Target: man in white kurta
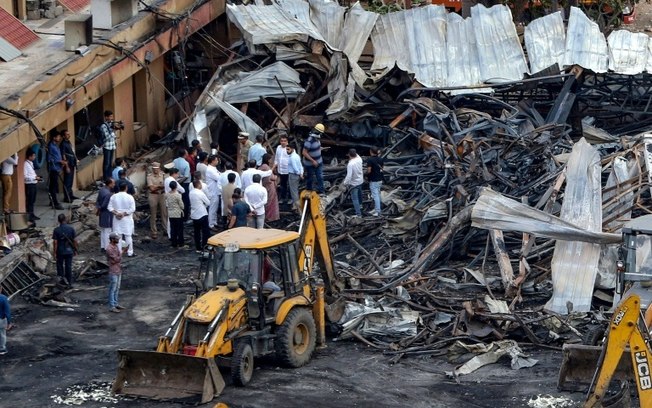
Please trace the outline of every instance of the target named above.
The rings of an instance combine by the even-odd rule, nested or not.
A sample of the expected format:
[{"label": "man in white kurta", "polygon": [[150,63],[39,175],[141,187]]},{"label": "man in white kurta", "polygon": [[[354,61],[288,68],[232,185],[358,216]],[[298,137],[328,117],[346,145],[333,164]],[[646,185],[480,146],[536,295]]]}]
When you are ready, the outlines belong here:
[{"label": "man in white kurta", "polygon": [[112,196],[111,197],[108,205],[108,209],[113,215],[113,223],[112,227],[114,232],[122,235],[125,242],[128,245],[127,256],[130,257],[134,256],[132,235],[134,231],[134,225],[133,214],[136,210],[135,198],[127,193],[127,184],[122,182],[119,186],[120,191]]},{"label": "man in white kurta", "polygon": [[254,225],[257,229],[261,229],[264,227],[265,215],[265,206],[267,203],[268,196],[266,188],[261,185],[261,177],[259,174],[255,174],[252,179],[252,183],[244,192],[245,201],[252,209],[255,214]]},{"label": "man in white kurta", "polygon": [[207,195],[210,201],[210,206],[208,212],[208,222],[210,228],[217,228],[217,213],[221,199],[221,193],[222,187],[220,181],[220,173],[217,169],[218,160],[217,156],[211,155],[208,160],[208,166],[206,172]]}]

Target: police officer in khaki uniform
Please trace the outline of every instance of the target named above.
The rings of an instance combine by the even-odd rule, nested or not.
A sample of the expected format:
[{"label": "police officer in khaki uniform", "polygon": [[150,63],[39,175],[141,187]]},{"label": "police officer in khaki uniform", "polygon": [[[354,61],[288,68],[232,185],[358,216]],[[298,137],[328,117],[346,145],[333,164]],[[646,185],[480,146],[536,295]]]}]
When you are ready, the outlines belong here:
[{"label": "police officer in khaki uniform", "polygon": [[240,132],[238,136],[239,148],[239,159],[237,165],[240,174],[245,168],[247,164],[248,160],[248,154],[250,149],[254,144],[249,138],[249,133],[245,132]]},{"label": "police officer in khaki uniform", "polygon": [[164,175],[160,169],[160,163],[156,162],[153,162],[151,167],[152,171],[147,177],[148,200],[150,208],[150,226],[152,239],[157,239],[158,235],[157,226],[157,216],[160,209],[161,223],[167,236],[167,221],[168,217],[167,212],[167,208],[165,203],[164,180]]}]

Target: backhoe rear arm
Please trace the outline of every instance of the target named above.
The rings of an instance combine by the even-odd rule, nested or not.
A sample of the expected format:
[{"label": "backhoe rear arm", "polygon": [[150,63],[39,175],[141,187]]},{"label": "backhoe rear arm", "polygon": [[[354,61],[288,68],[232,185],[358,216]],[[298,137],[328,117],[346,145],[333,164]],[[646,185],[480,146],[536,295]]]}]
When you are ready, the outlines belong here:
[{"label": "backhoe rear arm", "polygon": [[616,310],[612,319],[608,336],[598,369],[598,374],[590,388],[588,397],[583,408],[593,408],[599,405],[605,394],[623,353],[626,351],[626,347],[629,346],[634,370],[634,376],[636,381],[641,407],[652,407],[652,379],[650,371],[650,351],[645,341],[639,325],[640,311],[640,297],[633,295],[622,302]]}]

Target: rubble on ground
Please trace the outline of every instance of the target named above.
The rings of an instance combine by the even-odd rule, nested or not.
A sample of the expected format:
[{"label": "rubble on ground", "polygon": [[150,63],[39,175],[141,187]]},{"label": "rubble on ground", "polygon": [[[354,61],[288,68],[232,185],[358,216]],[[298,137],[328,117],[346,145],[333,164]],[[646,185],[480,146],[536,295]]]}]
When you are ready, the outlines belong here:
[{"label": "rubble on ground", "polygon": [[[237,130],[266,135],[271,152],[281,134],[289,134],[296,147],[314,124],[324,122],[327,128],[321,142],[325,149],[326,206],[330,241],[336,257],[336,268],[348,287],[339,294],[345,315],[338,323],[338,339],[357,339],[397,360],[405,356],[446,355],[460,363],[459,345],[485,343],[489,361],[502,355],[528,362],[517,345],[560,349],[562,343],[580,341],[590,323],[604,319],[594,306],[611,306],[619,231],[627,221],[649,212],[652,139],[643,132],[652,126],[644,104],[651,95],[642,87],[627,87],[636,77],[603,73],[609,63],[619,63],[618,53],[612,53],[613,60],[563,60],[563,40],[554,38],[550,52],[525,58],[516,31],[509,30],[502,49],[514,51],[515,65],[503,63],[511,72],[491,72],[492,55],[471,53],[473,65],[458,69],[455,61],[436,60],[447,52],[439,48],[431,55],[402,62],[399,55],[378,55],[372,62],[364,51],[366,36],[381,42],[404,15],[373,16],[356,5],[345,13],[335,4],[318,12],[304,2],[284,1],[274,6],[229,6],[229,18],[242,31],[243,43],[230,50],[232,59],[220,68],[198,101],[196,111],[179,132],[179,138],[199,139],[207,151],[211,141],[220,141],[223,160],[234,160]],[[352,218],[350,199],[340,186],[346,172],[345,151],[354,146],[363,157],[371,146],[381,146],[386,179],[382,191],[383,217]],[[459,21],[430,7],[410,13],[436,13],[438,26],[467,31],[469,41],[448,47],[467,48],[474,32],[490,32],[509,10],[505,6],[489,9],[475,5],[474,20]],[[91,195],[77,211],[77,217],[87,228],[94,228],[94,199]],[[574,8],[567,32],[590,31],[592,26]],[[291,21],[294,32],[284,33],[281,28],[268,33],[256,21]],[[334,39],[327,28],[335,21],[358,34]],[[148,158],[134,158],[132,177],[142,181]],[[297,228],[298,215],[286,211],[278,227]],[[434,61],[441,71],[429,73],[422,63]],[[314,21],[312,16],[325,16],[326,10],[338,18]],[[525,36],[526,45],[538,26],[537,19]],[[148,215],[145,201],[139,202],[143,223]],[[567,49],[569,58],[582,54],[578,49]],[[148,159],[170,151],[165,146]],[[524,78],[528,63],[534,72]],[[575,285],[564,285],[565,279],[574,279]],[[609,45],[602,36],[605,54]]]},{"label": "rubble on ground", "polygon": [[[579,341],[590,319],[577,320],[577,316],[602,317],[589,313],[595,305],[610,306],[619,233],[626,221],[646,213],[650,197],[649,138],[643,133],[651,127],[643,101],[650,99],[648,91],[625,92],[626,83],[650,78],[627,75],[642,72],[640,60],[630,67],[615,39],[635,40],[618,31],[609,42],[577,8],[572,10],[567,30],[558,13],[532,22],[525,30],[526,57],[506,6],[473,6],[471,19],[461,20],[432,5],[377,17],[356,5],[348,9],[332,3],[285,1],[269,5],[229,5],[227,15],[242,33],[242,42],[231,49],[232,59],[218,71],[200,97],[194,116],[181,128],[180,138],[199,139],[204,147],[219,139],[222,151],[235,158],[236,131],[267,135],[270,152],[283,133],[300,149],[303,138],[315,123],[324,123],[327,131],[320,141],[324,149],[325,210],[339,274],[348,284],[339,297],[347,302],[339,338],[355,338],[398,359],[403,355],[444,354],[458,340],[470,343],[516,340],[521,344],[558,348],[566,341]],[[340,186],[346,172],[345,153],[352,146],[363,156],[371,146],[381,146],[385,165],[382,217],[352,218],[350,199]],[[433,23],[426,36],[415,37],[400,21],[424,17]],[[466,37],[448,36],[448,46],[465,52],[448,54],[440,35],[463,28]],[[425,38],[433,47],[430,54],[411,53]],[[390,39],[402,38],[409,48],[387,46]],[[367,37],[373,41],[375,57],[364,50]],[[582,52],[593,44],[603,51],[589,55]],[[541,35],[541,26],[558,28]],[[287,213],[282,226],[297,216]],[[591,297],[597,287],[600,299]]]}]

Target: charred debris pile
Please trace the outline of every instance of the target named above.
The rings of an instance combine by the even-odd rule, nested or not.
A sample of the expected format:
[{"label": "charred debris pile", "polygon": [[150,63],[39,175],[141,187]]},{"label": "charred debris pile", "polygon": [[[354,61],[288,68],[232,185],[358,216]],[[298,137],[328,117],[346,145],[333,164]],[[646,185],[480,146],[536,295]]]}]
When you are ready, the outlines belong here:
[{"label": "charred debris pile", "polygon": [[[475,343],[493,343],[473,352],[516,355],[517,343],[560,349],[563,342],[579,342],[592,324],[606,319],[598,309],[612,306],[620,230],[628,220],[650,213],[650,142],[644,134],[650,125],[644,101],[651,96],[639,85],[633,93],[623,91],[646,78],[593,73],[576,66],[563,72],[554,67],[522,80],[474,87],[424,88],[409,74],[396,67],[361,83],[350,78],[357,69],[370,70],[371,56],[364,54],[351,66],[344,55],[311,38],[253,46],[250,37],[232,49],[232,59],[219,70],[201,96],[194,117],[181,132],[190,140],[200,138],[203,144],[218,140],[224,153],[234,156],[237,130],[266,135],[270,153],[283,133],[300,149],[304,137],[317,122],[327,125],[322,141],[325,161],[326,203],[330,241],[336,256],[336,268],[348,287],[339,294],[339,339],[354,338],[394,356],[447,354]],[[346,151],[354,147],[364,159],[371,146],[379,146],[385,160],[382,217],[352,218],[350,199],[340,184],[346,173]],[[367,210],[371,208],[370,196],[363,194]],[[514,356],[513,366],[524,362]]]}]

